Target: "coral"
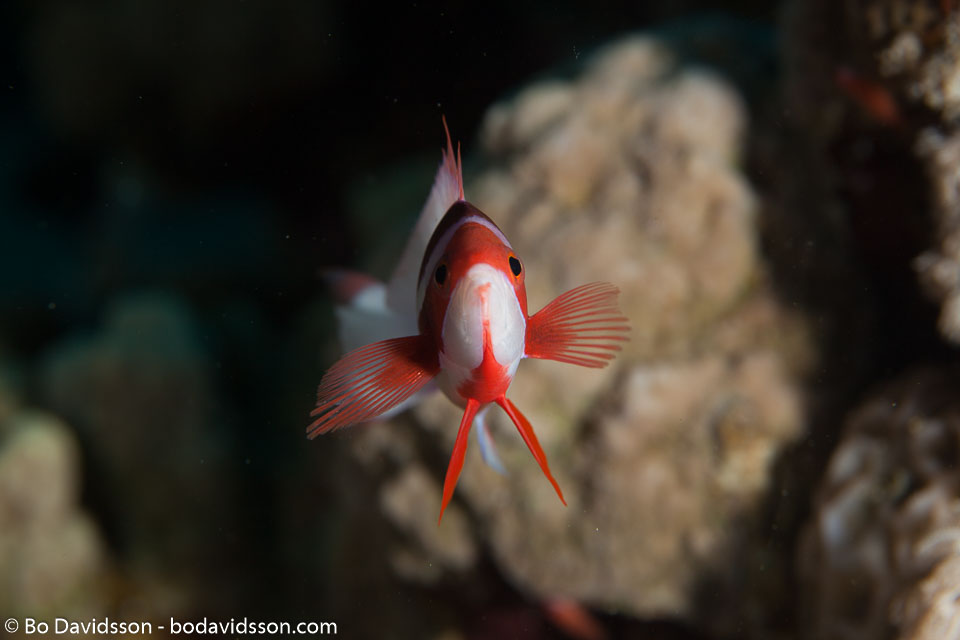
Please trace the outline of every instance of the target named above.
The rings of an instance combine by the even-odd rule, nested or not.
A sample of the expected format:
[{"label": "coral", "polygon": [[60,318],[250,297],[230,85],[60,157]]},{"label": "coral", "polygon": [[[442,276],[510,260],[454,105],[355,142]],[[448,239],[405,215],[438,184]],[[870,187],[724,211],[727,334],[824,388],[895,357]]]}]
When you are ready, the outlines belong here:
[{"label": "coral", "polygon": [[408,542],[397,549],[390,560],[397,574],[408,580],[431,584],[446,570],[461,571],[474,565],[477,554],[474,543],[468,532],[466,521],[460,510],[452,514],[450,526],[446,527],[422,528],[419,524],[432,518],[439,510],[440,487],[422,466],[411,465],[405,469],[382,490],[380,496],[381,507],[388,518],[404,533],[412,537]]},{"label": "coral", "polygon": [[103,610],[107,600],[105,580],[108,574],[105,547],[97,527],[79,505],[80,448],[72,431],[53,416],[38,412],[22,411],[0,422],[3,437],[0,449],[0,595],[0,605],[7,613],[38,615],[80,613],[90,615]]},{"label": "coral", "polygon": [[810,362],[811,352],[802,321],[782,308],[769,292],[756,241],[754,194],[737,167],[746,116],[738,94],[720,78],[705,71],[678,66],[668,48],[652,38],[632,37],[600,51],[576,78],[537,83],[490,110],[481,133],[487,168],[467,183],[467,197],[499,224],[525,263],[531,312],[569,288],[595,280],[614,281],[621,289],[621,306],[632,324],[631,340],[611,367],[595,371],[541,360],[523,362],[509,393],[533,425],[570,506],[563,507],[508,420],[497,409],[490,412],[491,429],[509,475],[501,476],[483,464],[477,447],[472,444],[453,502],[437,532],[441,472],[453,442],[461,411],[437,394],[411,412],[426,438],[410,428],[410,416],[352,431],[350,452],[372,480],[388,528],[392,570],[404,580],[439,585],[449,576],[477,569],[477,549],[488,549],[500,571],[519,589],[538,601],[562,597],[635,616],[682,618],[724,632],[737,628],[739,611],[705,610],[696,603],[704,575],[714,576],[741,607],[762,597],[743,577],[761,504],[769,490],[774,458],[804,430],[796,375]]},{"label": "coral", "polygon": [[[550,453],[571,508],[564,509],[552,503],[546,489],[524,461],[522,446],[504,437],[511,474],[519,477],[503,480],[483,471],[464,479],[468,501],[484,522],[501,568],[526,590],[543,595],[561,595],[645,617],[669,615],[695,618],[692,595],[698,577],[716,569],[737,527],[738,518],[755,506],[767,488],[772,458],[782,444],[799,433],[797,398],[773,352],[714,354],[701,358],[636,366],[627,371],[614,387],[611,399],[593,415],[583,433],[571,433],[567,442],[553,435]],[[554,413],[535,424],[554,427],[559,419]]]},{"label": "coral", "polygon": [[179,585],[174,601],[155,601],[157,612],[173,612],[190,598],[191,589],[203,589],[204,581],[231,579],[224,567],[214,575],[206,569],[221,563],[219,556],[196,542],[230,526],[234,491],[222,463],[224,438],[217,430],[207,365],[190,312],[180,300],[163,294],[139,294],[120,299],[112,306],[100,333],[68,340],[50,350],[42,376],[48,404],[75,423],[88,446],[106,513],[123,548],[131,581],[145,580],[145,590],[167,581]]},{"label": "coral", "polygon": [[622,286],[624,309],[634,325],[628,353],[647,356],[682,349],[690,335],[732,306],[748,287],[757,262],[753,230],[755,205],[750,188],[735,168],[745,121],[744,108],[737,94],[718,78],[700,70],[679,70],[671,65],[669,51],[652,39],[634,39],[610,47],[596,58],[578,81],[564,85],[554,82],[529,87],[512,102],[492,107],[481,135],[489,154],[510,156],[473,181],[470,197],[499,223],[513,243],[523,248],[531,277],[527,286],[533,310],[559,293],[585,281],[609,280]]},{"label": "coral", "polygon": [[919,255],[914,263],[929,294],[942,303],[938,326],[941,333],[954,343],[960,343],[960,199],[957,194],[960,183],[960,131],[955,131],[946,136],[930,128],[920,135],[917,146],[918,153],[925,160],[930,181],[939,242]]},{"label": "coral", "polygon": [[878,0],[871,3],[862,14],[863,26],[869,38],[868,48],[876,55],[879,75],[887,82],[902,104],[921,105],[935,117],[931,125],[929,116],[907,125],[914,142],[915,153],[926,168],[934,227],[935,243],[916,258],[915,266],[928,293],[942,304],[938,327],[943,336],[955,343],[960,343],[960,243],[960,200],[957,196],[959,148],[957,123],[960,116],[960,15],[956,11],[942,12],[946,5],[936,8],[925,3],[900,0]]},{"label": "coral", "polygon": [[[877,272],[887,266],[886,280],[892,280],[889,266],[904,258],[911,264],[926,294],[940,305],[939,332],[947,340],[960,344],[960,220],[960,201],[957,197],[957,127],[960,116],[960,14],[947,3],[931,3],[920,0],[874,0],[859,2],[795,2],[791,8],[787,104],[808,135],[820,145],[820,170],[847,192],[847,207],[865,254],[876,253]],[[835,25],[824,31],[823,24]]]},{"label": "coral", "polygon": [[809,637],[843,640],[897,637],[908,640],[955,637],[960,630],[960,606],[956,595],[960,577],[960,481],[957,443],[960,438],[960,408],[955,391],[957,369],[920,371],[908,374],[872,394],[850,417],[818,491],[812,521],[805,530],[797,561],[802,580],[800,592],[808,615],[803,616]]}]

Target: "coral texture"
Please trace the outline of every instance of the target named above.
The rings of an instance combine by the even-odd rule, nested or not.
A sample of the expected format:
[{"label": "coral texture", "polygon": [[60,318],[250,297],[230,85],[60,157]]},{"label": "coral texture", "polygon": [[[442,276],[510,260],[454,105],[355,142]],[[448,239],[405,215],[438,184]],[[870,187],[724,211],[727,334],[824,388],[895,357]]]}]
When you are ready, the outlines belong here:
[{"label": "coral texture", "polygon": [[906,640],[928,640],[957,637],[960,632],[960,509],[957,443],[960,439],[960,406],[955,389],[958,370],[923,370],[904,376],[872,395],[850,418],[818,492],[813,519],[804,532],[798,559],[808,638],[865,640],[896,637]]},{"label": "coral texture", "polygon": [[[839,165],[821,169],[847,190],[855,229],[868,251],[882,250],[888,262],[900,251],[910,251],[912,263],[927,294],[940,305],[939,332],[949,341],[960,344],[960,200],[957,196],[960,101],[960,15],[949,2],[933,3],[917,0],[851,0],[847,2],[792,2],[787,23],[789,32],[787,102],[809,136],[820,141],[823,152],[822,163]],[[890,182],[879,171],[889,173]]]},{"label": "coral texture", "polygon": [[960,131],[952,131],[947,137],[931,128],[921,134],[917,146],[918,152],[925,161],[930,180],[934,214],[936,218],[938,243],[917,257],[915,264],[926,288],[932,296],[941,302],[939,328],[942,334],[954,343],[960,343],[960,196]]},{"label": "coral texture", "polygon": [[180,581],[181,587],[176,595],[154,593],[156,611],[176,611],[191,598],[188,590],[212,579],[226,579],[205,570],[218,562],[217,556],[198,547],[197,540],[230,525],[231,492],[216,444],[217,438],[207,367],[190,313],[176,297],[156,294],[139,294],[120,299],[108,313],[104,328],[95,335],[67,341],[51,350],[44,372],[45,390],[51,406],[75,423],[89,444],[91,460],[110,486],[105,508],[122,514],[117,532],[129,561],[130,578],[149,590],[167,581]]},{"label": "coral texture", "polygon": [[906,124],[914,140],[915,151],[927,170],[936,242],[918,257],[915,265],[928,292],[942,304],[939,325],[941,333],[954,343],[960,343],[960,208],[957,188],[960,183],[960,130],[956,127],[960,116],[960,13],[949,11],[950,3],[931,4],[901,0],[877,0],[868,4],[863,11],[849,14],[859,17],[868,38],[867,50],[875,55],[877,71],[903,105],[920,105],[935,117],[932,125],[926,117]]},{"label": "coral texture", "polygon": [[54,416],[38,412],[22,411],[0,421],[2,440],[0,447],[0,593],[0,606],[9,614],[49,615],[91,614],[102,611],[106,603],[105,579],[107,575],[105,548],[98,529],[88,514],[79,506],[80,468],[79,446],[72,431]]}]

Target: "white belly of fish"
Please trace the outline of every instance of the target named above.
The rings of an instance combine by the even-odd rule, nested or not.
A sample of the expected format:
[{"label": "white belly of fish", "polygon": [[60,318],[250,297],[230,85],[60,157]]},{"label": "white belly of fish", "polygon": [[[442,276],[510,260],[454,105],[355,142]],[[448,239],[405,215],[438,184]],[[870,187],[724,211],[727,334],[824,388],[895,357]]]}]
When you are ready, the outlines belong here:
[{"label": "white belly of fish", "polygon": [[437,379],[438,385],[452,401],[462,406],[466,402],[458,390],[466,382],[473,380],[484,358],[484,328],[488,327],[490,346],[493,357],[500,366],[506,368],[506,374],[511,380],[524,353],[526,322],[512,283],[506,274],[486,263],[479,263],[471,268],[457,284],[451,296],[444,319],[441,336],[443,346],[439,356],[441,371]]}]

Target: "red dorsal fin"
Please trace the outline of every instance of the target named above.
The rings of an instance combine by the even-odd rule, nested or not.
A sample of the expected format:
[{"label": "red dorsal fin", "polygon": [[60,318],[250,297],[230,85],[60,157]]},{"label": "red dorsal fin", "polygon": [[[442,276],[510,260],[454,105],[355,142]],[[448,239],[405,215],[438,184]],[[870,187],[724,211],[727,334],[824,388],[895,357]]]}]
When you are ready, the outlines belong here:
[{"label": "red dorsal fin", "polygon": [[505,411],[517,427],[521,436],[540,466],[542,470],[556,491],[562,503],[566,505],[561,489],[550,471],[547,460],[530,423],[511,401],[504,396],[495,400]]},{"label": "red dorsal fin", "polygon": [[317,407],[309,414],[317,419],[306,429],[310,438],[353,424],[373,419],[407,399],[427,384],[439,372],[436,355],[431,355],[429,343],[420,336],[408,336],[374,343],[350,352],[335,363],[323,377],[318,390]]},{"label": "red dorsal fin", "polygon": [[527,321],[526,334],[526,356],[534,358],[547,359],[595,368],[605,367],[620,349],[619,343],[628,339],[625,333],[629,331],[628,321],[619,310],[617,303],[619,289],[610,283],[598,282],[580,286],[559,296]]},{"label": "red dorsal fin", "polygon": [[468,435],[474,418],[480,406],[478,400],[468,399],[445,476],[442,501],[438,524],[442,521],[443,513],[453,494],[459,476],[463,466],[468,439]]}]

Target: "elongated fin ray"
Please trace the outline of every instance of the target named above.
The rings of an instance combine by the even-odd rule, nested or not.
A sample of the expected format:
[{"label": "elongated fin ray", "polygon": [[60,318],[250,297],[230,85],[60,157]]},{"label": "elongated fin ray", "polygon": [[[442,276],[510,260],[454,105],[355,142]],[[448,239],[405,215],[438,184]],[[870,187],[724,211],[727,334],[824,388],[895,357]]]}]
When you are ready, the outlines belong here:
[{"label": "elongated fin ray", "polygon": [[477,400],[470,398],[467,402],[458,432],[447,470],[444,482],[442,501],[438,524],[442,521],[444,511],[452,496],[463,466],[470,428],[477,412],[481,405]]},{"label": "elongated fin ray", "polygon": [[452,142],[449,130],[445,116],[442,116],[442,122],[446,136],[447,144],[446,151],[443,158],[443,166],[447,169],[447,173],[454,175],[458,189],[459,195],[458,199],[462,200],[465,199],[463,184],[462,167],[462,162],[460,150],[460,144],[458,140],[455,159],[454,160]]},{"label": "elongated fin ray", "polygon": [[578,287],[559,296],[540,311],[528,319],[526,331],[526,356],[534,358],[554,360],[594,368],[603,368],[621,348],[619,343],[629,339],[625,334],[629,331],[628,320],[619,310],[617,302],[619,289],[610,283],[595,282]]},{"label": "elongated fin ray", "polygon": [[309,415],[316,418],[307,429],[309,439],[352,424],[371,420],[403,402],[429,383],[439,370],[436,356],[430,357],[429,343],[420,336],[408,336],[380,341],[349,352],[334,364],[323,377],[318,389],[317,406]]},{"label": "elongated fin ray", "polygon": [[556,491],[562,503],[566,506],[566,502],[558,484],[550,471],[547,460],[531,425],[527,419],[505,395],[495,400],[504,410],[518,428],[521,436],[548,479]]},{"label": "elongated fin ray", "polygon": [[417,277],[428,242],[443,216],[452,205],[459,200],[464,199],[462,169],[459,152],[455,155],[445,117],[443,121],[446,137],[446,149],[442,151],[442,160],[437,172],[431,191],[405,247],[398,264],[388,283],[387,302],[391,310],[403,316],[417,318],[416,299]]}]

